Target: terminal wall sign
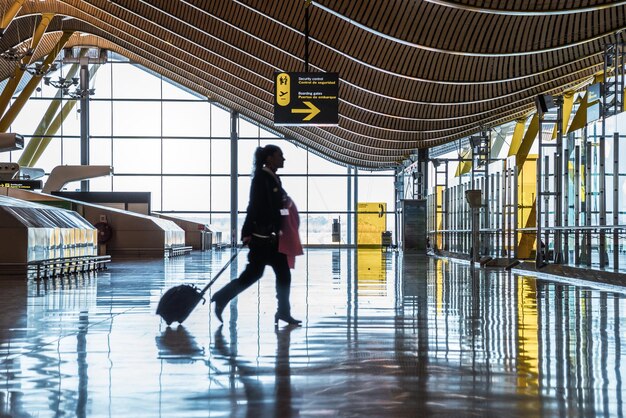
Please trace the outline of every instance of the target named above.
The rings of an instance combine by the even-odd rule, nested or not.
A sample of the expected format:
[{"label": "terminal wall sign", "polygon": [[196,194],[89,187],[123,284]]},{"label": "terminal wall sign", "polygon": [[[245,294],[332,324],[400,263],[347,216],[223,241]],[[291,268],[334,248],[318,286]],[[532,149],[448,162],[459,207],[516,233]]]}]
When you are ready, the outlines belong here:
[{"label": "terminal wall sign", "polygon": [[274,74],[275,82],[274,123],[278,125],[301,126],[338,125],[338,73],[327,73],[283,72]]}]

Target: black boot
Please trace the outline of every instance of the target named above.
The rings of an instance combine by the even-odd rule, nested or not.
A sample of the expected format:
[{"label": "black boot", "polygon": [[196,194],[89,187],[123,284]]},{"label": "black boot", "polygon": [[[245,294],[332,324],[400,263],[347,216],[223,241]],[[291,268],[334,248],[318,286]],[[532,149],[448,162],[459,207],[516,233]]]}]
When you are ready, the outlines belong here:
[{"label": "black boot", "polygon": [[282,314],[278,312],[276,312],[274,319],[275,319],[274,323],[277,327],[280,319],[290,325],[295,325],[300,326],[302,322],[301,320],[298,320],[294,318],[289,314]]},{"label": "black boot", "polygon": [[214,308],[217,319],[222,323],[223,323],[222,314],[226,306],[226,303],[224,303],[220,300],[213,297],[210,302],[215,302],[215,308]]}]

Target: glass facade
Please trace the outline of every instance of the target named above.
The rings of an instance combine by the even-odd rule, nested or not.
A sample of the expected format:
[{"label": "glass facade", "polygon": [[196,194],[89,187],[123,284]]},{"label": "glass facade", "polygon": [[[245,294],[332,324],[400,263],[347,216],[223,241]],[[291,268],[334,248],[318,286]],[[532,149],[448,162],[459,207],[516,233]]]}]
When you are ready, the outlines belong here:
[{"label": "glass facade", "polygon": [[[108,63],[92,68],[91,87],[95,90],[89,101],[89,163],[95,165],[111,165],[114,170],[114,176],[90,179],[89,191],[124,191],[151,192],[151,210],[176,215],[209,223],[229,240],[231,204],[231,112],[192,92],[117,55],[110,54]],[[347,222],[354,220],[354,191],[358,191],[358,202],[384,202],[387,208],[387,230],[394,230],[394,173],[389,171],[372,172],[356,171],[324,159],[267,128],[237,115],[238,229],[241,225],[247,205],[253,154],[257,146],[274,143],[283,149],[286,160],[284,169],[279,172],[286,190],[296,203],[301,215],[301,235],[303,243],[311,245],[339,244],[331,238],[333,219],[339,219],[342,225],[340,244],[355,243],[348,236]],[[49,135],[49,143],[33,167],[44,169],[47,176],[56,165],[80,165],[81,140],[80,101],[59,94],[57,89],[42,82],[40,88],[26,105],[11,127],[12,131],[22,134],[27,145],[51,104],[57,102],[68,110],[58,129]],[[66,74],[70,66],[64,65],[50,75],[53,79]],[[18,161],[23,151],[15,151],[8,154],[9,161]],[[80,190],[80,181],[66,184],[65,190]]]},{"label": "glass facade", "polygon": [[[416,198],[415,191],[427,186],[429,238],[435,249],[460,254],[469,254],[473,247],[471,209],[465,195],[468,190],[480,190],[481,198],[478,247],[480,256],[535,261],[539,267],[550,263],[623,270],[626,263],[623,235],[626,217],[626,201],[623,197],[626,190],[626,147],[620,144],[626,135],[626,116],[624,112],[623,95],[605,94],[600,113],[597,106],[587,106],[587,90],[554,96],[555,106],[544,113],[532,112],[523,118],[460,141],[455,146],[432,150],[428,161],[414,164],[406,168],[399,177],[408,198]],[[425,171],[427,180],[426,186],[418,174]],[[604,84],[609,86],[616,81],[612,75]]]}]

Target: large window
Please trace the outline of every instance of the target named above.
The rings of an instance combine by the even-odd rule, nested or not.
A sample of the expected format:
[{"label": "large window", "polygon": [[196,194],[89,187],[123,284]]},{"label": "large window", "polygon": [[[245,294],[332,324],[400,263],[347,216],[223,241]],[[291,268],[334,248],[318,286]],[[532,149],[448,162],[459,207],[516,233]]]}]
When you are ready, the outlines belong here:
[{"label": "large window", "polygon": [[[92,83],[95,93],[90,99],[90,164],[113,165],[115,176],[90,180],[90,191],[151,191],[151,209],[208,222],[222,233],[225,240],[230,240],[231,183],[231,111],[114,54],[108,63],[93,69]],[[281,147],[286,158],[285,167],[279,172],[286,190],[296,203],[301,215],[301,234],[304,244],[332,244],[332,219],[339,219],[344,226],[354,209],[354,198],[348,194],[354,189],[355,172],[343,166],[324,159],[283,138],[272,130],[243,117],[237,119],[238,177],[238,230],[241,226],[247,205],[254,151],[257,147],[272,143]],[[49,107],[54,103],[66,108],[67,115],[56,131],[49,133],[50,143],[35,166],[42,168],[48,173],[56,166],[62,164],[80,164],[80,103],[60,95],[57,89],[41,83],[41,90],[28,103],[12,127],[29,141]],[[390,172],[358,172],[359,201],[388,203],[387,229],[392,229],[394,222],[394,174]],[[342,243],[349,242],[345,225],[342,229]],[[67,190],[79,189],[80,182],[66,185]],[[11,161],[19,160],[20,152],[12,152]],[[67,73],[69,66],[65,64],[59,71]]]}]

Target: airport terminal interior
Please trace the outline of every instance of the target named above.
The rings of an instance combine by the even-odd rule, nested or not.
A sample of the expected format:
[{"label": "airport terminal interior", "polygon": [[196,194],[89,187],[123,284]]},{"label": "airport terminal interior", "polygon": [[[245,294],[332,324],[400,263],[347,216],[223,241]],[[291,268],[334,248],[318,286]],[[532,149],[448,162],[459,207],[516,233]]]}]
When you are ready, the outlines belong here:
[{"label": "airport terminal interior", "polygon": [[[626,411],[621,373],[626,371],[626,341],[620,324],[626,323],[626,145],[619,145],[626,136],[626,3],[606,0],[498,2],[483,0],[397,0],[336,2],[328,0],[0,0],[0,417],[445,417],[449,416],[622,417]],[[220,322],[212,296],[244,271],[252,250],[241,242],[258,148],[276,144],[286,160],[276,173],[294,205],[302,250],[291,269],[290,312],[300,323],[278,320],[277,279],[272,267],[266,267],[262,278],[226,305]],[[172,320],[160,309],[171,289],[185,289],[197,298],[188,315]]]}]

